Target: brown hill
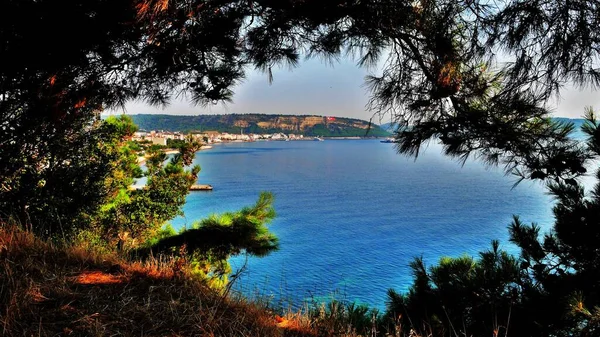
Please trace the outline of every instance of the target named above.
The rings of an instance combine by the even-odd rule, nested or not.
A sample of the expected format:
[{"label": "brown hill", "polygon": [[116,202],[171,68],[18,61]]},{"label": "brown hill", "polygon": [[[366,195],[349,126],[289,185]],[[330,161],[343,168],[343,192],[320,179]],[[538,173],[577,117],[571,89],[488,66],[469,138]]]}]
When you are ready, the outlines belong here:
[{"label": "brown hill", "polygon": [[352,118],[317,116],[246,114],[208,115],[187,116],[173,115],[160,115],[140,114],[131,116],[136,124],[142,129],[151,130],[180,131],[180,132],[213,130],[223,132],[237,133],[241,132],[248,133],[273,133],[278,132],[303,134],[307,136],[346,137],[379,137],[386,136],[390,134],[378,126],[367,121]]}]

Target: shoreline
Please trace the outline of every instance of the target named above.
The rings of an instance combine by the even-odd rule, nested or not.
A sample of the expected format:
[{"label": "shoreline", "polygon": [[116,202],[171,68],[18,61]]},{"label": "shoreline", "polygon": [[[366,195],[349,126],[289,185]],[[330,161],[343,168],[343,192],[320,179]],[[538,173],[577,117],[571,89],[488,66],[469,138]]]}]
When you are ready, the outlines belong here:
[{"label": "shoreline", "polygon": [[299,141],[315,141],[314,138],[318,137],[325,140],[372,140],[385,139],[390,137],[383,137],[375,136],[371,137],[367,136],[368,137],[358,136],[342,136],[338,137],[332,136],[308,136],[303,138],[298,138],[286,140],[287,139],[258,139],[250,141],[235,140],[231,141],[227,140],[228,141],[214,142],[209,144],[212,145],[224,144],[233,143],[241,143],[264,142],[276,142]]},{"label": "shoreline", "polygon": [[[209,143],[208,145],[202,145],[197,152],[205,150],[209,150],[218,145],[227,144],[243,143],[266,142],[277,142],[300,141],[315,141],[314,137],[308,137],[292,139],[274,139],[260,139],[249,141],[242,141],[238,140],[232,141],[225,141]],[[334,140],[332,141],[341,140],[375,140],[386,139],[389,137],[368,137],[354,136],[332,137],[320,136],[318,137],[324,140]],[[168,155],[177,154],[179,151],[175,149],[164,149],[163,152]],[[143,165],[146,161],[147,157],[143,156],[139,156],[137,160],[139,165]]]}]

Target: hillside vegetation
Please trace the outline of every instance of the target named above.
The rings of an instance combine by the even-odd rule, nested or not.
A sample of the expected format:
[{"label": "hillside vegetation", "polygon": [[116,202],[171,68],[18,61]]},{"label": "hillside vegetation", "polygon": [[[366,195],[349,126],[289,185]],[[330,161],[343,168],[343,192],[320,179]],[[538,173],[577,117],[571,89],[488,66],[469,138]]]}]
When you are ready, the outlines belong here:
[{"label": "hillside vegetation", "polygon": [[300,334],[298,329],[282,329],[277,326],[276,317],[259,305],[222,295],[190,276],[185,266],[171,261],[129,262],[110,254],[101,254],[73,246],[61,247],[54,246],[20,230],[0,227],[0,323],[0,335],[5,336],[198,336],[311,336],[309,332]]},{"label": "hillside vegetation", "polygon": [[302,134],[306,136],[343,137],[357,136],[362,137],[374,137],[389,136],[388,132],[376,125],[363,120],[351,118],[316,116],[280,115],[248,114],[206,115],[187,116],[139,114],[131,116],[134,122],[140,129],[149,130],[157,130],[187,132],[194,131],[216,131],[234,133],[291,133]]},{"label": "hillside vegetation", "polygon": [[401,326],[388,326],[390,333],[384,333],[382,316],[365,306],[333,301],[327,304],[316,304],[299,311],[282,308],[273,309],[266,301],[250,301],[227,290],[218,292],[194,275],[194,271],[184,260],[170,259],[153,259],[142,262],[124,259],[113,253],[101,252],[91,247],[53,244],[17,227],[0,222],[0,332],[2,336],[174,336],[273,337],[324,337],[328,336],[351,337],[369,336],[420,337],[411,330],[403,330]]}]

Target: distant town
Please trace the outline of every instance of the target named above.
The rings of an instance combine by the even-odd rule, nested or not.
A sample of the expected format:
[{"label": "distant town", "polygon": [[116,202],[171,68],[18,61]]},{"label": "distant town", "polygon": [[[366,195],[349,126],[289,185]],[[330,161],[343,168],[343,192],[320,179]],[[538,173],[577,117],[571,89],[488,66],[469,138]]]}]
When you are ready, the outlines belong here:
[{"label": "distant town", "polygon": [[209,144],[229,142],[251,142],[259,140],[272,140],[277,141],[300,140],[314,140],[314,137],[304,137],[304,135],[298,134],[273,133],[271,134],[243,134],[241,131],[240,134],[236,134],[224,132],[212,131],[206,131],[187,134],[179,132],[159,131],[146,131],[142,130],[134,133],[132,140],[143,142],[149,142],[155,145],[168,146],[168,139],[175,140],[184,140],[190,135],[195,139],[204,143]]}]

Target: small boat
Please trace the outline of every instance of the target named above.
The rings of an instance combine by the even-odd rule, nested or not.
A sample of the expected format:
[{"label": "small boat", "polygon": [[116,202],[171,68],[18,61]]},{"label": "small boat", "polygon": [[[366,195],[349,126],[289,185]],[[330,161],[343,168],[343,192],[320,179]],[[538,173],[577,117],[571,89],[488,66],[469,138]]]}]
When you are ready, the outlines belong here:
[{"label": "small boat", "polygon": [[315,136],[313,140],[316,141],[324,141],[324,139],[317,136],[316,138]]},{"label": "small boat", "polygon": [[393,138],[387,138],[384,140],[379,141],[382,143],[396,143],[397,141]]},{"label": "small boat", "polygon": [[204,184],[195,184],[190,187],[190,191],[212,191],[213,189],[212,185]]}]

